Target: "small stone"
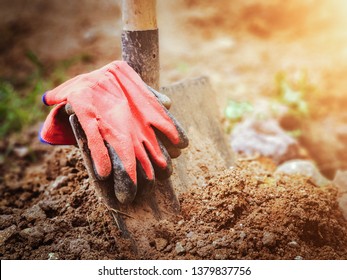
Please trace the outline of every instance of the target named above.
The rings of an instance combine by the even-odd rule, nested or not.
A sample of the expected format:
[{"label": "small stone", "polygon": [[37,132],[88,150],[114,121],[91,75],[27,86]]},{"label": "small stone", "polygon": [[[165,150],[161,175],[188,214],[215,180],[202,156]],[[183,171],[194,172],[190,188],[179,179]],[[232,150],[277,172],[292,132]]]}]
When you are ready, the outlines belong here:
[{"label": "small stone", "polygon": [[248,118],[235,126],[232,132],[230,140],[230,144],[234,152],[243,154],[247,156],[262,155],[271,158],[274,162],[279,163],[286,161],[293,158],[297,158],[299,153],[299,145],[297,140],[287,134],[281,127],[277,119],[258,120],[260,119]]},{"label": "small stone", "polygon": [[13,235],[16,231],[16,226],[14,225],[11,226],[5,229],[0,231],[0,245],[3,245],[9,238],[13,236]]},{"label": "small stone", "polygon": [[190,232],[186,234],[187,239],[188,238],[191,238],[196,234],[192,231],[190,231]]},{"label": "small stone", "polygon": [[180,242],[177,242],[175,248],[176,253],[179,254],[183,254],[187,251],[185,249]]},{"label": "small stone", "polygon": [[54,189],[54,188],[58,188],[64,185],[68,181],[68,177],[66,176],[60,175],[62,176],[58,176],[55,180],[55,181],[50,184],[50,187]]},{"label": "small stone", "polygon": [[316,186],[323,187],[329,184],[330,182],[328,179],[323,176],[312,161],[308,160],[291,160],[284,163],[278,167],[275,173],[276,174],[280,173],[291,174],[298,174],[309,177],[311,180]]},{"label": "small stone", "polygon": [[239,236],[241,236],[239,237],[243,240],[246,236],[246,233],[243,231],[241,231]]},{"label": "small stone", "polygon": [[13,151],[17,157],[22,158],[26,157],[29,153],[29,148],[27,147],[17,147],[13,149]]},{"label": "small stone", "polygon": [[163,251],[164,252],[171,252],[173,248],[173,245],[169,244]]},{"label": "small stone", "polygon": [[293,259],[296,260],[303,260],[303,257],[301,256],[297,256]]},{"label": "small stone", "polygon": [[71,240],[69,246],[70,252],[78,256],[79,256],[84,252],[86,252],[90,251],[90,247],[89,242],[83,239],[73,239],[75,240]]},{"label": "small stone", "polygon": [[218,254],[215,255],[215,259],[218,260],[226,260],[228,258],[227,255],[223,254],[216,253]]},{"label": "small stone", "polygon": [[23,229],[20,233],[20,235],[24,238],[28,240],[30,244],[35,245],[41,242],[44,236],[44,234],[40,228],[36,227],[31,227],[33,228],[29,228]]},{"label": "small stone", "polygon": [[42,220],[46,218],[46,216],[45,212],[41,209],[39,205],[36,204],[30,208],[24,211],[23,216],[30,222],[38,220]]},{"label": "small stone", "polygon": [[276,238],[275,234],[271,233],[272,232],[265,231],[263,234],[262,242],[264,246],[271,247],[275,245],[276,243]]},{"label": "small stone", "polygon": [[168,241],[166,239],[162,238],[156,238],[155,241],[155,246],[158,251],[160,251],[164,250],[167,245],[168,245]]},{"label": "small stone", "polygon": [[341,193],[347,193],[347,169],[346,171],[338,170],[336,173],[335,178],[334,176],[333,182],[334,186],[336,186],[340,194]]},{"label": "small stone", "polygon": [[48,260],[59,260],[60,258],[59,259],[59,254],[57,253],[49,253],[48,256]]},{"label": "small stone", "polygon": [[180,220],[177,224],[179,225],[177,226],[182,226],[184,224],[184,220]]},{"label": "small stone", "polygon": [[296,241],[292,241],[288,243],[288,246],[294,248],[298,248],[299,246],[299,245]]}]

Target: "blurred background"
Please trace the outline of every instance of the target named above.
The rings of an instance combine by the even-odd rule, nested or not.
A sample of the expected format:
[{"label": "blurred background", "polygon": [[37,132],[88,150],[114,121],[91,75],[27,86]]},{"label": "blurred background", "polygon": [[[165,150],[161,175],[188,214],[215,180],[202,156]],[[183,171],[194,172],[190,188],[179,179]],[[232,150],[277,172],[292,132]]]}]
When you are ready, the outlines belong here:
[{"label": "blurred background", "polygon": [[[305,156],[313,158],[324,175],[332,179],[337,169],[347,169],[347,114],[345,108],[347,104],[345,75],[347,63],[347,2],[340,0],[325,1],[301,0],[288,1],[226,0],[213,1],[185,0],[170,1],[158,0],[158,22],[160,34],[161,85],[167,85],[182,79],[204,75],[209,77],[216,94],[222,122],[227,133],[232,135],[234,128],[250,116],[259,120],[274,119],[285,132],[298,142]],[[81,1],[0,0],[0,167],[4,165],[9,156],[37,158],[32,138],[48,111],[41,103],[41,95],[47,90],[78,74],[89,71],[121,57],[120,36],[122,31],[120,0]],[[246,152],[246,148],[238,147],[235,152]]]}]

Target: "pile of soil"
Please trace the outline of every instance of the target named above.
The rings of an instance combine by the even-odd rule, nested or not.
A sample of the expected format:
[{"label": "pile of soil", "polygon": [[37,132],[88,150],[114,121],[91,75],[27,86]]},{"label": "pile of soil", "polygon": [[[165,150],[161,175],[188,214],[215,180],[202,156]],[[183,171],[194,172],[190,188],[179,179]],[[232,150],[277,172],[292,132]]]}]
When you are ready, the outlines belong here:
[{"label": "pile of soil", "polygon": [[[1,183],[0,194],[2,198],[0,206],[0,259],[347,259],[347,224],[338,208],[336,200],[337,190],[331,186],[324,188],[317,187],[307,178],[299,176],[274,175],[275,165],[268,159],[241,161],[233,168],[219,172],[205,179],[205,184],[180,195],[181,214],[165,220],[156,221],[125,217],[132,225],[133,240],[124,238],[118,229],[110,211],[98,200],[90,183],[77,147],[60,147],[48,149],[42,144],[37,144],[31,154],[43,159],[43,163],[34,163],[28,158],[21,158],[14,154],[12,163],[2,168],[3,181]],[[38,141],[32,138],[32,142]]]}]

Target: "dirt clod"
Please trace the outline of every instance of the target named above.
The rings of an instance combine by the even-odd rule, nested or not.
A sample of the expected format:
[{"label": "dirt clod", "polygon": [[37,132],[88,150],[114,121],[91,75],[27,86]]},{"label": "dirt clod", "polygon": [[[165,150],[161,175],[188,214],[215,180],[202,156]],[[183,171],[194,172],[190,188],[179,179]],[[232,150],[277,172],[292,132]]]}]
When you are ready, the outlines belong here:
[{"label": "dirt clod", "polygon": [[44,233],[42,229],[38,227],[32,227],[30,228],[26,228],[20,231],[20,236],[27,240],[33,247],[39,245],[41,241],[42,241],[44,237]]},{"label": "dirt clod", "polygon": [[11,226],[5,229],[0,231],[0,245],[2,245],[11,237],[16,233],[16,226],[14,225]]},{"label": "dirt clod", "polygon": [[160,251],[164,250],[167,245],[168,245],[168,241],[166,239],[162,238],[156,238],[155,241],[155,245],[157,250]]},{"label": "dirt clod", "polygon": [[262,241],[263,245],[267,247],[273,247],[276,243],[276,237],[273,233],[266,231],[263,234]]},{"label": "dirt clod", "polygon": [[23,216],[24,217],[25,217],[28,222],[32,222],[38,220],[43,220],[47,217],[46,216],[45,212],[41,209],[39,205],[36,204],[30,208],[24,211]]},{"label": "dirt clod", "polygon": [[90,247],[89,242],[83,239],[74,239],[69,242],[69,248],[70,252],[76,256],[79,256],[85,252],[89,252],[90,251]]}]

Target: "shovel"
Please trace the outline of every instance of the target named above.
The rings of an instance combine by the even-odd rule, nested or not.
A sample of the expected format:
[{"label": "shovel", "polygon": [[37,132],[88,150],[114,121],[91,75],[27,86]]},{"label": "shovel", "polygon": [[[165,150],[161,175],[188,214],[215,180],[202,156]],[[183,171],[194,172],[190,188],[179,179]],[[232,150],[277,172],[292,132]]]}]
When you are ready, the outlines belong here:
[{"label": "shovel", "polygon": [[159,55],[158,32],[156,17],[156,0],[123,0],[122,5],[123,18],[122,51],[123,59],[141,76],[145,83],[169,96],[173,105],[170,111],[184,127],[190,140],[190,146],[182,152],[181,156],[173,161],[174,172],[170,179],[162,181],[156,180],[155,186],[149,186],[144,182],[138,182],[138,192],[132,204],[128,205],[122,205],[117,201],[114,193],[113,178],[103,181],[98,180],[95,176],[85,135],[75,115],[70,115],[70,121],[87,170],[98,197],[111,212],[123,236],[131,240],[133,250],[137,251],[136,241],[132,234],[133,231],[162,219],[169,219],[179,214],[180,209],[177,195],[188,190],[193,187],[198,187],[202,185],[206,176],[215,170],[229,167],[232,163],[231,153],[218,119],[218,110],[214,93],[206,77],[188,80],[166,87],[159,88]]}]

